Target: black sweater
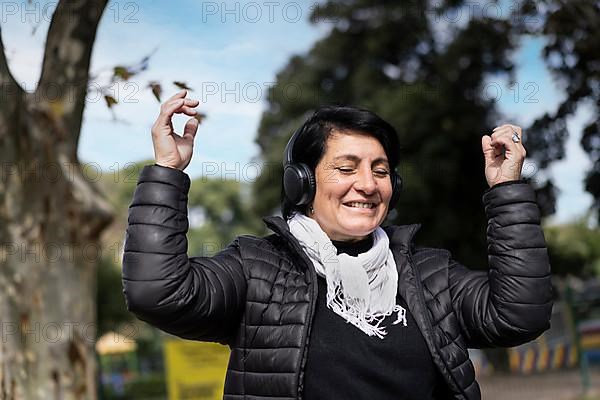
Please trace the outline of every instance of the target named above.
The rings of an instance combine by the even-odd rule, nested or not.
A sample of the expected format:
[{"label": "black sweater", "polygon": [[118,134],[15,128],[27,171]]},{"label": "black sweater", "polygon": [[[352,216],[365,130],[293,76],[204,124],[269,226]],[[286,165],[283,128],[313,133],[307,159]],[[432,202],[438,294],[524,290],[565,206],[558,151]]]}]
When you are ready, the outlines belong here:
[{"label": "black sweater", "polygon": [[[374,400],[432,400],[436,398],[434,392],[440,385],[441,380],[437,372],[426,344],[404,300],[398,294],[396,303],[406,309],[407,326],[391,323],[397,319],[396,312],[386,318],[382,324],[388,333],[382,340],[375,336],[370,337],[326,307],[327,284],[325,278],[318,276],[319,291],[309,347],[305,375],[305,400],[363,399]],[[366,239],[356,242],[348,242],[332,241],[338,252],[355,256],[370,249],[373,243],[372,234]]]}]

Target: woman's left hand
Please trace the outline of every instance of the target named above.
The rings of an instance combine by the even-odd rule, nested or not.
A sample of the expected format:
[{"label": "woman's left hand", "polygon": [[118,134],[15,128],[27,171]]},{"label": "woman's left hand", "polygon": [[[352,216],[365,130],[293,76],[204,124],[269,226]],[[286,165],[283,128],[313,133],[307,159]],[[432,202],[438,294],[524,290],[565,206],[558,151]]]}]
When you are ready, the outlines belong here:
[{"label": "woman's left hand", "polygon": [[[510,124],[505,124],[494,128],[491,136],[485,134],[482,138],[482,149],[484,154],[485,164],[485,176],[490,187],[502,182],[521,179],[521,171],[526,154],[526,151],[522,144],[523,136],[521,127]],[[515,143],[512,138],[515,131],[520,138],[519,142]]]}]

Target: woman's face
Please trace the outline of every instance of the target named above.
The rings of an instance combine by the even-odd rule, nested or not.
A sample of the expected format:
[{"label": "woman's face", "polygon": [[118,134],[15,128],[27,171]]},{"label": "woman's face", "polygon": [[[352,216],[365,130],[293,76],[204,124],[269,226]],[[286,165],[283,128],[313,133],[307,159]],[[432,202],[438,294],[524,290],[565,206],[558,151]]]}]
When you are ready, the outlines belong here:
[{"label": "woman's face", "polygon": [[327,141],[325,153],[316,168],[316,192],[313,204],[314,213],[309,213],[309,217],[315,219],[331,240],[341,240],[350,241],[363,239],[377,228],[385,219],[392,193],[389,164],[383,147],[376,138],[356,131],[334,131]]}]

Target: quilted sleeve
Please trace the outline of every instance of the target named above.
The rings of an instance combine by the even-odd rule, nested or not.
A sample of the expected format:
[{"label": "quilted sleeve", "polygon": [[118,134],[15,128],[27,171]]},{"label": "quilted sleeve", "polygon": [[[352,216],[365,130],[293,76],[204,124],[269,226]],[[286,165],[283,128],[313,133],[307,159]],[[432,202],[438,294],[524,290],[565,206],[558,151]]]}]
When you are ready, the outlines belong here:
[{"label": "quilted sleeve", "polygon": [[540,226],[540,213],[533,188],[523,181],[512,181],[496,185],[486,191],[482,197],[488,222],[487,233],[489,271],[485,272],[473,271],[451,259],[449,273],[450,289],[454,308],[469,347],[514,346],[534,339],[549,328],[553,300],[549,260],[543,232]]},{"label": "quilted sleeve", "polygon": [[189,177],[182,171],[156,165],[144,167],[141,172],[129,211],[124,249],[122,275],[123,290],[128,310],[135,314],[138,318],[164,331],[182,338],[226,343],[239,322],[246,294],[246,284],[237,239],[213,257],[187,257],[187,234],[188,229],[187,208],[187,195],[190,185]]}]

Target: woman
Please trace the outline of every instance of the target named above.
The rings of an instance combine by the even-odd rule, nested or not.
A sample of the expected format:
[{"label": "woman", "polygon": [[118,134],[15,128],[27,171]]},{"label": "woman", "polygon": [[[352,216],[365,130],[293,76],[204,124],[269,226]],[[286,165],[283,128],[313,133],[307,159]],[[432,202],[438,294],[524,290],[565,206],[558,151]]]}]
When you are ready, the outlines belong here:
[{"label": "woman", "polygon": [[[273,216],[262,219],[274,233],[262,238],[242,235],[213,257],[187,257],[187,196],[190,180],[183,170],[190,162],[198,122],[193,118],[198,101],[185,98],[185,90],[166,101],[152,130],[156,164],[142,170],[130,209],[123,263],[123,282],[128,308],[141,319],[165,331],[183,338],[226,343],[231,349],[224,394],[225,399],[479,399],[481,395],[468,356],[467,347],[512,346],[532,340],[548,328],[552,303],[549,262],[532,187],[519,179],[524,156],[521,128],[506,123],[482,138],[486,178],[490,187],[483,195],[488,224],[489,273],[472,271],[451,258],[448,250],[415,248],[412,238],[421,225],[380,227],[396,200],[402,183],[393,170],[398,162],[398,140],[394,128],[370,111],[349,107],[322,107],[295,133],[286,148],[282,212],[285,219]],[[176,112],[191,116],[181,137],[172,130],[171,119]]]}]

